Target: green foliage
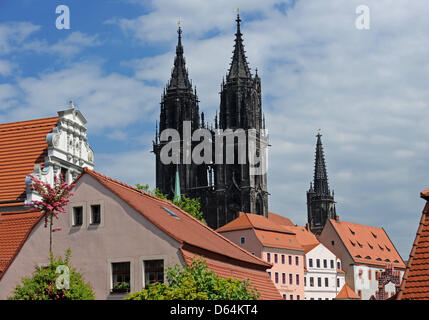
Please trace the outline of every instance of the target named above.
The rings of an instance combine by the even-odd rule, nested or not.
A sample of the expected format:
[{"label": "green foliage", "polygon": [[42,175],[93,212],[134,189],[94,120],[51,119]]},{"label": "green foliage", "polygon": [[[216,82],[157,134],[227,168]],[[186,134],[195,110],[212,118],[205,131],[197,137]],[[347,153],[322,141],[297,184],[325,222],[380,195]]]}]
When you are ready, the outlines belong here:
[{"label": "green foliage", "polygon": [[204,259],[194,259],[190,267],[186,266],[183,268],[176,266],[173,268],[168,268],[167,277],[167,283],[156,283],[148,285],[148,287],[139,292],[132,293],[125,299],[130,300],[254,300],[259,299],[260,295],[254,287],[251,287],[250,281],[230,278],[225,279],[218,276],[212,271],[208,269]]},{"label": "green foliage", "polygon": [[[17,285],[12,296],[7,299],[12,300],[94,300],[94,293],[90,284],[85,282],[81,274],[70,266],[71,251],[69,248],[66,252],[64,261],[61,257],[55,258],[51,251],[49,265],[46,267],[42,267],[36,266],[32,277],[23,277],[21,285]],[[69,271],[69,288],[65,287],[66,283],[64,279],[65,274],[63,270],[56,273],[58,266],[66,266]],[[60,279],[59,287],[56,283],[57,279]]]},{"label": "green foliage", "polygon": [[[179,207],[183,210],[204,223],[206,222],[203,217],[203,213],[201,210],[201,204],[199,198],[190,198],[184,195],[181,195],[180,200],[168,200],[170,201]],[[140,190],[162,199],[167,199],[167,195],[161,193],[157,188],[150,190],[149,184],[143,185],[137,184],[136,187]]]}]

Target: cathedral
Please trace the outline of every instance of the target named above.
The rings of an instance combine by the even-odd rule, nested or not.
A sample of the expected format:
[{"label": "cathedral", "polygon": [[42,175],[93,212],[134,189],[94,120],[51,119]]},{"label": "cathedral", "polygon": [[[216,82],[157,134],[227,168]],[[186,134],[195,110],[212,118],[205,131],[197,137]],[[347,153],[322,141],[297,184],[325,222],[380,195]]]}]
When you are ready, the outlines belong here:
[{"label": "cathedral", "polygon": [[[153,143],[153,150],[156,160],[156,186],[160,192],[168,195],[170,199],[174,196],[177,179],[182,194],[194,198],[199,198],[207,225],[215,230],[235,219],[239,212],[254,213],[268,217],[268,193],[267,189],[266,154],[268,143],[268,136],[265,131],[265,122],[261,102],[261,80],[256,71],[253,76],[246,59],[240,24],[241,20],[237,14],[234,50],[229,69],[221,84],[219,118],[217,111],[213,126],[205,122],[204,113],[199,111],[199,102],[195,87],[193,87],[186,68],[182,40],[182,29],[178,27],[178,40],[172,74],[162,94],[160,106],[160,118]],[[214,142],[212,145],[211,160],[200,163],[193,162],[165,163],[161,160],[161,150],[169,141],[164,141],[161,137],[162,130],[173,129],[183,133],[185,122],[191,124],[191,132],[204,128],[209,134],[212,142],[219,140],[226,141],[221,150],[216,149]],[[180,142],[180,160],[196,149],[198,141],[189,142],[189,149],[185,147],[186,143],[183,138]],[[242,132],[244,139],[234,135],[238,131]],[[233,155],[233,161],[228,161],[228,152]],[[245,158],[239,157],[244,151]],[[256,166],[254,159],[258,160]]]}]

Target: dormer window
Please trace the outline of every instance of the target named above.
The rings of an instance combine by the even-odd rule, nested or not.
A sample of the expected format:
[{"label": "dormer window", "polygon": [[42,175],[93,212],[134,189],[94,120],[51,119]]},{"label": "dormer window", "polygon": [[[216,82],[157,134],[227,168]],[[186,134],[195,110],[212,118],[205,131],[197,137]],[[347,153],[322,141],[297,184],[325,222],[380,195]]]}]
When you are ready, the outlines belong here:
[{"label": "dormer window", "polygon": [[352,235],[355,235],[355,233],[350,227],[349,229]]},{"label": "dormer window", "polygon": [[245,244],[246,239],[244,238],[246,237],[241,237],[240,239],[240,243],[241,245]]}]

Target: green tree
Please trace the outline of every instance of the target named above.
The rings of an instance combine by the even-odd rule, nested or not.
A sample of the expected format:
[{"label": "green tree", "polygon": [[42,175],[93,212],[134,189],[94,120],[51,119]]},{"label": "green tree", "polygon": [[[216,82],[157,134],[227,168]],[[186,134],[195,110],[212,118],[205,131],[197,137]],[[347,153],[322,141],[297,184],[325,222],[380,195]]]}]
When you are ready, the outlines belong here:
[{"label": "green tree", "polygon": [[66,252],[64,261],[61,257],[55,258],[51,251],[49,265],[45,267],[36,266],[32,277],[26,277],[22,278],[22,284],[18,284],[14,290],[13,295],[7,299],[12,300],[94,300],[94,293],[90,284],[85,282],[81,274],[70,266],[71,251],[69,248]]},{"label": "green tree", "polygon": [[218,276],[212,271],[208,269],[205,261],[202,257],[198,259],[194,259],[190,267],[186,266],[182,268],[176,266],[173,268],[168,268],[167,277],[167,283],[154,283],[147,286],[148,287],[139,292],[132,293],[125,299],[130,300],[254,300],[259,299],[260,295],[255,287],[251,287],[250,280],[242,280],[230,278],[223,278]]},{"label": "green tree", "polygon": [[167,195],[161,193],[157,188],[150,190],[149,184],[143,185],[137,184],[136,187],[140,190],[162,199],[166,199],[173,203],[179,207],[183,210],[204,223],[205,221],[203,216],[203,212],[201,210],[201,204],[199,198],[190,198],[182,194],[179,200],[171,200],[167,199]]}]

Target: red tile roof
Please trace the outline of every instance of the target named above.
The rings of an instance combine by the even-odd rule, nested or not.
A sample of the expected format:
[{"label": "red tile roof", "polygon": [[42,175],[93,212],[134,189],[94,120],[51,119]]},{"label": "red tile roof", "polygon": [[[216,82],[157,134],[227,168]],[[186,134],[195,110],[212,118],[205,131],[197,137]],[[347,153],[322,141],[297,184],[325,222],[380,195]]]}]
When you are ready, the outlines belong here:
[{"label": "red tile roof", "polygon": [[361,299],[359,295],[358,295],[346,284],[345,283],[343,287],[338,294],[335,299],[342,300],[354,300]]},{"label": "red tile roof", "polygon": [[[83,173],[76,179],[75,184],[84,174],[88,174],[94,178],[110,190],[161,230],[179,242],[201,248],[230,258],[236,261],[249,264],[256,268],[264,270],[272,265],[258,258],[222,236],[169,201],[157,198],[133,187],[103,175],[85,167]],[[163,207],[171,212],[169,214]],[[172,216],[171,213],[177,217]]]},{"label": "red tile roof", "polygon": [[291,228],[280,225],[274,223],[265,217],[261,215],[240,212],[239,217],[227,224],[215,230],[220,233],[224,232],[248,229],[253,229],[257,238],[263,246],[270,247],[283,248],[301,251],[303,251],[302,247],[298,242],[294,232],[289,229]]},{"label": "red tile roof", "polygon": [[268,212],[268,220],[269,220],[278,225],[289,226],[294,226],[293,222],[288,218],[277,214],[272,212]]},{"label": "red tile roof", "polygon": [[307,247],[312,246],[314,247],[320,243],[312,232],[308,230],[304,227],[298,226],[290,226],[288,227],[284,227],[288,230],[295,233],[298,241],[302,246],[306,246]]},{"label": "red tile roof", "polygon": [[33,120],[10,123],[0,124],[0,206],[7,206],[23,204],[25,197],[25,177],[34,171],[34,165],[39,164],[43,167],[45,157],[47,154],[47,148],[46,135],[51,132],[58,122],[58,117],[48,118]]},{"label": "red tile roof", "polygon": [[[397,298],[399,300],[407,299],[416,300],[429,300],[429,202],[427,202],[423,211],[410,255]],[[421,197],[425,198],[424,192],[422,192]],[[429,189],[424,191],[429,191]]]},{"label": "red tile roof", "polygon": [[405,264],[383,228],[369,226],[348,222],[331,219],[330,222],[339,236],[342,240],[353,260],[357,263],[375,265],[384,267],[391,263],[392,263],[395,269],[405,269]]},{"label": "red tile roof", "polygon": [[43,215],[35,209],[26,211],[1,213],[0,218],[0,280],[7,269],[20,250],[34,226],[39,222]]},{"label": "red tile roof", "polygon": [[[251,286],[255,287],[260,294],[260,299],[267,300],[281,300],[282,298],[279,292],[272,281],[271,281],[267,272],[240,267],[217,260],[205,257],[208,268],[213,271],[219,276],[225,278],[231,277],[235,279],[249,279]],[[181,252],[188,266],[190,266],[194,257],[199,256],[192,252],[182,249]]]}]

